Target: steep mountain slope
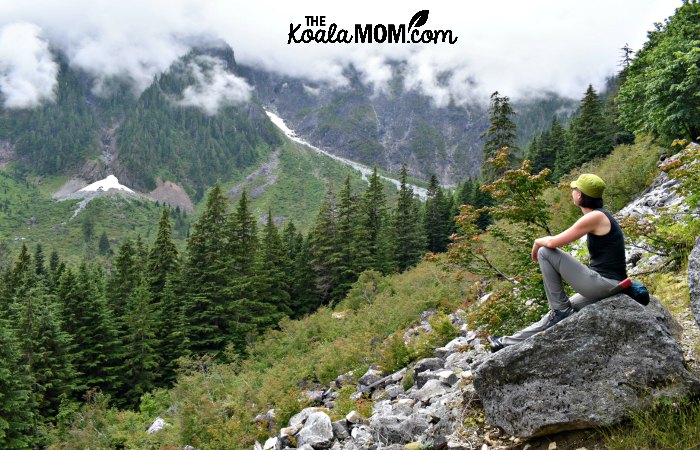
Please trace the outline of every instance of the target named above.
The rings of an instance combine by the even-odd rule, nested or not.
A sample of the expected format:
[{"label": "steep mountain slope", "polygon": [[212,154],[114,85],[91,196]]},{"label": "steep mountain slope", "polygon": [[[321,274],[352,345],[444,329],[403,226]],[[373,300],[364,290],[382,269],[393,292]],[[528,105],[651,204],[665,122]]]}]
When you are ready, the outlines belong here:
[{"label": "steep mountain slope", "polygon": [[[435,173],[443,184],[454,184],[468,177],[478,176],[482,160],[482,145],[481,134],[489,127],[486,105],[475,104],[458,105],[451,103],[445,107],[437,107],[431,98],[415,90],[407,90],[404,86],[403,66],[395,63],[393,77],[387,90],[376,90],[362,83],[360,75],[351,67],[344,74],[350,83],[344,87],[335,87],[280,75],[244,66],[239,67],[240,72],[256,89],[256,94],[261,102],[284,118],[297,132],[311,143],[328,149],[333,153],[396,173],[404,162],[408,164],[410,174],[426,179]],[[515,119],[520,129],[518,141],[523,147],[532,135],[549,125],[554,114],[565,121],[575,109],[575,102],[548,93],[544,97],[520,102],[514,105],[517,115]]]}]

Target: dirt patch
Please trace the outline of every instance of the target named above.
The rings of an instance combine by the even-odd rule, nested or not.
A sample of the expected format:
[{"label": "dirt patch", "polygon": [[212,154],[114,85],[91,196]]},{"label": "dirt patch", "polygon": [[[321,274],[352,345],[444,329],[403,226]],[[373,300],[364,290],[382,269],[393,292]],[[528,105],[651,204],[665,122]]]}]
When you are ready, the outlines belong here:
[{"label": "dirt patch", "polygon": [[194,206],[190,198],[184,189],[179,185],[170,181],[163,182],[160,178],[157,181],[157,188],[147,194],[147,197],[155,201],[159,201],[172,207],[177,207],[189,213],[193,211]]},{"label": "dirt patch", "polygon": [[59,200],[63,200],[74,197],[71,195],[89,184],[86,179],[80,178],[71,178],[65,183],[52,195],[53,199]]},{"label": "dirt patch", "polygon": [[279,167],[279,152],[276,152],[271,155],[269,160],[261,165],[259,168],[249,175],[240,183],[228,191],[228,195],[235,200],[240,196],[245,188],[249,199],[254,199],[265,193],[268,188],[276,183],[278,176],[276,169]]}]

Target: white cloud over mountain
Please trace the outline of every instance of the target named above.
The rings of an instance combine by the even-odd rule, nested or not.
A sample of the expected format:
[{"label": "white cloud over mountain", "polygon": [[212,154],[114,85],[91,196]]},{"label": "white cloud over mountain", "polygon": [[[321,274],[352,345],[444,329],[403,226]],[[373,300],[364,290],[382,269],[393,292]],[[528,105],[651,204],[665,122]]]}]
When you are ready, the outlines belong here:
[{"label": "white cloud over mountain", "polygon": [[[129,78],[137,94],[150,84],[153,79],[194,46],[223,40],[233,47],[238,62],[314,81],[342,85],[347,82],[342,72],[351,63],[375,89],[385,89],[390,76],[389,62],[404,62],[404,83],[433,97],[437,105],[485,99],[496,89],[514,99],[549,91],[579,99],[589,82],[600,88],[605,78],[617,72],[621,47],[626,43],[639,50],[653,24],[671,15],[680,2],[668,0],[557,2],[543,0],[488,2],[440,2],[430,5],[414,0],[391,4],[361,0],[351,2],[301,1],[149,0],[76,0],[61,2],[45,0],[0,3],[0,29],[13,31],[17,27],[32,27],[32,32],[24,31],[24,38],[11,37],[0,46],[3,82],[1,89],[7,106],[31,105],[42,99],[50,99],[52,66],[46,43],[64,52],[70,63],[96,76],[103,82],[115,77]],[[415,12],[429,7],[431,13],[423,29],[450,29],[458,39],[457,44],[286,44],[290,24],[300,24],[306,29],[305,16],[326,16],[326,23],[353,30],[356,24],[407,24]],[[225,81],[219,76],[211,76],[204,81],[223,83],[208,89],[201,85],[192,87],[191,96],[201,96],[200,107],[212,108],[212,95],[232,89],[244,92],[244,85],[232,79]],[[95,90],[99,93],[102,85],[98,80]],[[235,99],[222,97],[224,103]]]}]

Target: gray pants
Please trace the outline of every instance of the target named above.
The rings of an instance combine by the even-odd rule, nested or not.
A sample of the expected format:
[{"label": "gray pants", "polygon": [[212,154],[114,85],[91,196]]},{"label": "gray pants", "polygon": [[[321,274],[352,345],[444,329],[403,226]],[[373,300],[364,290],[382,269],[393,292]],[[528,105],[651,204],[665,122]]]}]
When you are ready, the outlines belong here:
[{"label": "gray pants", "polygon": [[[606,278],[581,263],[567,253],[559,249],[552,249],[542,246],[538,251],[538,259],[543,279],[544,286],[550,309],[555,310],[564,310],[571,306],[577,311],[584,307],[609,296],[618,285],[619,281]],[[505,345],[511,345],[521,342],[529,337],[542,331],[548,320],[548,313],[541,320],[510,336],[501,337],[501,342]],[[570,298],[565,293],[562,280],[566,281],[577,293]]]}]

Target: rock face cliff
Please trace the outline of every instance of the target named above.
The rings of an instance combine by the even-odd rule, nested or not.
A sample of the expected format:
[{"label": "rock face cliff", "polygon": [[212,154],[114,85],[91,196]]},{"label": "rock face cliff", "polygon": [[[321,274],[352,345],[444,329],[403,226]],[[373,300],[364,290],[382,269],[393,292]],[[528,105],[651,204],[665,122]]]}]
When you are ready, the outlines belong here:
[{"label": "rock face cliff", "polygon": [[[374,165],[391,172],[398,173],[403,162],[407,163],[410,174],[426,179],[434,173],[443,184],[454,184],[479,174],[482,161],[482,135],[489,126],[487,106],[475,103],[462,105],[451,104],[439,108],[431,98],[415,90],[406,90],[403,85],[403,67],[397,63],[393,68],[394,73],[387,89],[376,91],[362,83],[360,75],[351,68],[344,73],[350,84],[342,87],[324,85],[241,66],[239,72],[255,87],[255,94],[266,107],[275,111],[300,136],[311,143],[337,155],[369,165]],[[537,100],[513,106],[517,113],[514,121],[524,120],[523,128],[529,130],[519,139],[526,143],[531,133],[540,131],[550,124],[553,114],[573,111],[572,101],[557,97],[552,94]]]}]

